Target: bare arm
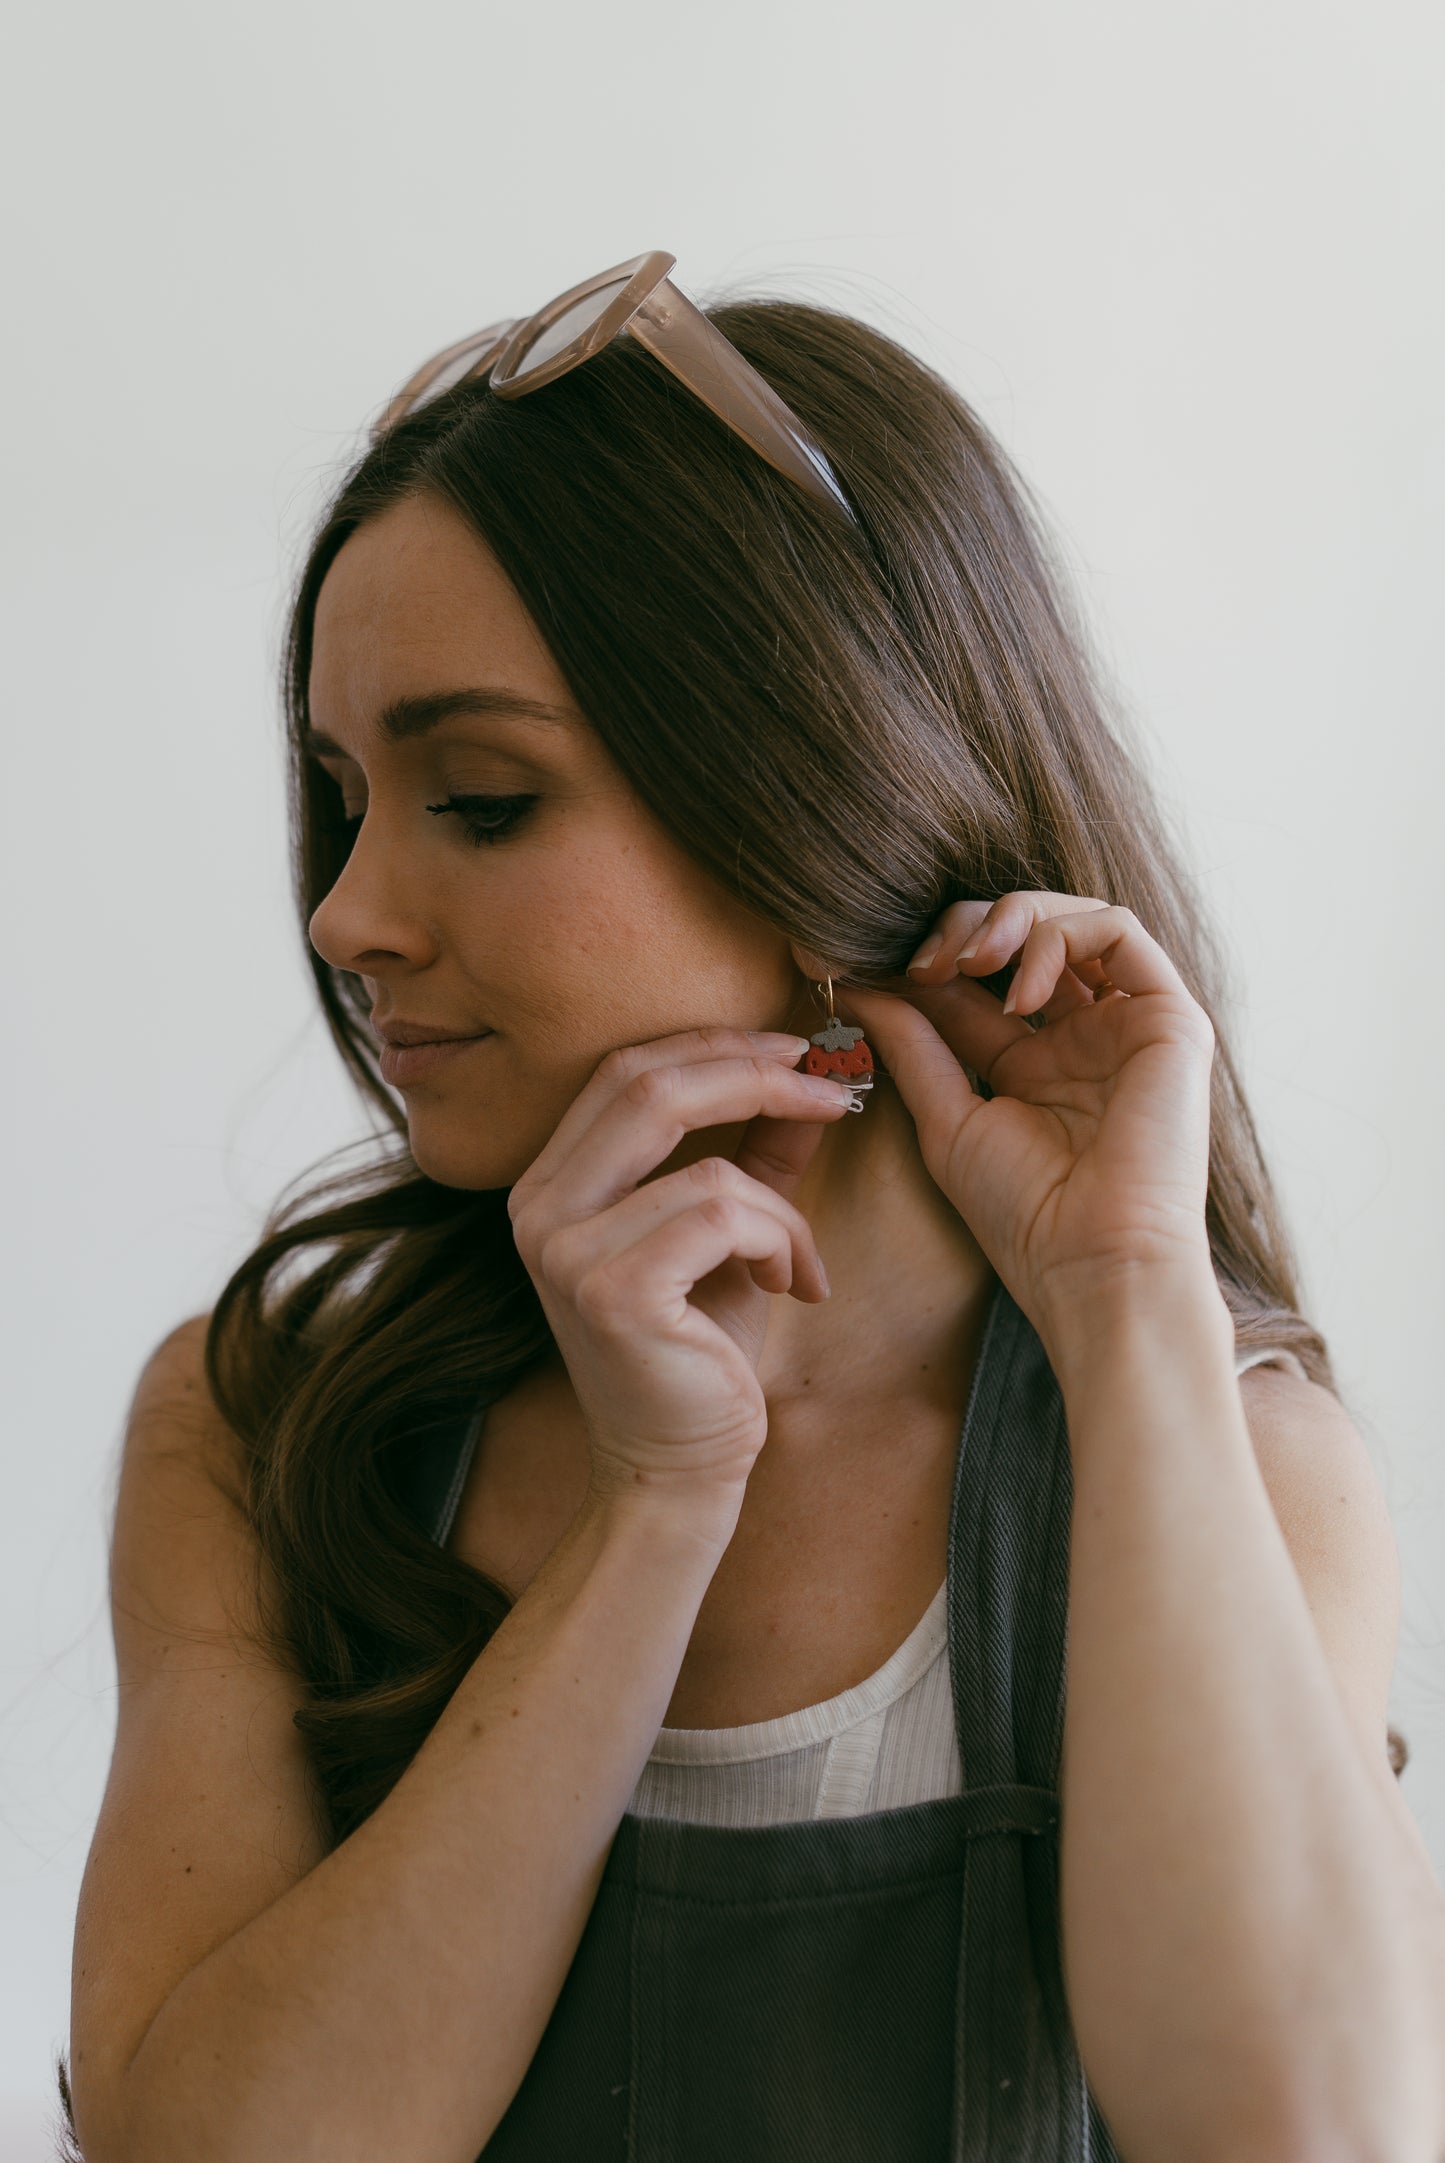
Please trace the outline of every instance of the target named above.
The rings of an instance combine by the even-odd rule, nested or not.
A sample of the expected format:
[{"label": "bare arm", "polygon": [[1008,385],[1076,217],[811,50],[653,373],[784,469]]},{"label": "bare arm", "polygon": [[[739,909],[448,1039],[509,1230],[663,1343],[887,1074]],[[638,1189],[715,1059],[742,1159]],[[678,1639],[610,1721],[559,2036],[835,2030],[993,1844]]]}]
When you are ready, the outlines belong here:
[{"label": "bare arm", "polygon": [[309,1874],[190,1973],[161,2008],[128,2071],[127,2122],[146,2131],[136,2156],[249,2163],[278,2156],[329,2163],[351,2155],[471,2163],[519,2088],[576,1952],[619,1821],[661,1726],[699,1606],[724,1548],[684,1528],[587,1504],[469,1672],[409,1770],[372,1816]]},{"label": "bare arm", "polygon": [[[1445,1977],[1445,1902],[1395,1788],[1385,1752],[1385,1675],[1368,1721],[1353,1724],[1262,1479],[1233,1370],[1231,1322],[1210,1274],[1176,1286],[1156,1271],[1147,1305],[1081,1314],[1077,1333],[1050,1346],[1067,1411],[1074,1475],[1061,1862],[1064,1973],[1085,2068],[1121,2145],[1132,2158],[1244,2155],[1252,2123],[1263,2154],[1431,2159],[1441,2154],[1441,1987]],[[1317,1482],[1333,1525],[1342,1497]]]},{"label": "bare arm", "polygon": [[[472,2163],[521,2084],[576,1952],[622,1814],[661,1726],[702,1600],[733,1533],[768,1420],[756,1373],[771,1295],[827,1296],[807,1219],[789,1199],[827,1121],[848,1110],[837,1085],[792,1070],[807,1040],[715,1026],[609,1052],[508,1198],[515,1232],[588,1422],[590,1499],[472,1667],[409,1768],[379,1808],[330,1854],[312,1824],[294,1714],[301,1682],[268,1660],[243,1611],[255,1550],[223,1425],[204,1385],[204,1317],[167,1339],[143,1377],[127,1438],[111,1565],[121,1704],[116,1753],[82,1892],[76,1944],[72,2069],[78,2133],[98,2163]],[[642,1183],[691,1130],[744,1121],[737,1161],[709,1156]]]},{"label": "bare arm", "polygon": [[[167,1671],[173,1645],[139,1640],[133,1612],[124,1622],[118,1760],[89,1867],[77,1940],[76,2123],[90,2163],[369,2163],[472,2163],[522,2081],[579,1943],[619,1821],[662,1723],[698,1609],[734,1526],[721,1514],[682,1514],[673,1501],[589,1501],[465,1677],[412,1764],[373,1815],[334,1851],[318,1856],[280,1730],[300,1696],[250,1661],[263,1693],[245,1720],[223,1698],[237,1663],[217,1656]],[[206,1802],[208,1737],[240,1726],[264,1762],[269,1807],[246,1836],[255,1867],[237,1882],[239,1790],[228,1815]],[[166,1571],[187,1582],[186,1538],[214,1576],[218,1542],[243,1538],[196,1490],[192,1508],[169,1510]],[[249,1900],[251,1912],[177,1970],[174,1946],[197,1933],[181,1905],[198,1878],[226,1880],[232,1905]],[[126,1582],[144,1545],[138,1524],[156,1519],[143,1444],[127,1452],[115,1569]],[[148,1979],[149,2003],[135,1995],[84,1982],[117,1962]],[[123,1606],[136,1609],[160,1587],[124,1583]],[[147,1740],[148,1791],[126,1723]],[[309,1865],[278,1896],[294,1857]],[[174,1965],[163,1995],[154,1984],[167,1959]]]}]

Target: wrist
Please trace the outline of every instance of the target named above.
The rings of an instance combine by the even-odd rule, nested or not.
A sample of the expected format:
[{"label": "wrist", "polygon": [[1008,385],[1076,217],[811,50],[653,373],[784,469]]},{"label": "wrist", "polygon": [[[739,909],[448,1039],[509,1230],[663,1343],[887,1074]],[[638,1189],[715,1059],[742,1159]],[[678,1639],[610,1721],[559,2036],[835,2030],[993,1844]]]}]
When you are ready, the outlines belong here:
[{"label": "wrist", "polygon": [[699,1550],[719,1560],[735,1532],[745,1489],[689,1487],[685,1481],[641,1482],[629,1488],[594,1474],[580,1512],[593,1523],[604,1538],[632,1539],[641,1531],[650,1549],[662,1544],[684,1551]]},{"label": "wrist", "polygon": [[1234,1326],[1207,1249],[1196,1255],[1123,1267],[1080,1283],[1077,1288],[1053,1300],[1038,1329],[1059,1385],[1078,1391],[1135,1358],[1151,1358],[1163,1348],[1175,1359],[1196,1353],[1209,1365],[1223,1354],[1233,1368]]}]

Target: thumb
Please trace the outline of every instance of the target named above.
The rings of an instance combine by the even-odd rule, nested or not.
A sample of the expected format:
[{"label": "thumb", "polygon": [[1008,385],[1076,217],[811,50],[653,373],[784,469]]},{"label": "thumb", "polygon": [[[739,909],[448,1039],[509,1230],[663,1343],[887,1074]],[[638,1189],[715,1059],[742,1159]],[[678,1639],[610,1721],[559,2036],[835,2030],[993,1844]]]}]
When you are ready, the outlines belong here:
[{"label": "thumb", "polygon": [[746,1123],[733,1159],[740,1169],[792,1202],[803,1176],[820,1143],[827,1122],[782,1118],[761,1114]]}]

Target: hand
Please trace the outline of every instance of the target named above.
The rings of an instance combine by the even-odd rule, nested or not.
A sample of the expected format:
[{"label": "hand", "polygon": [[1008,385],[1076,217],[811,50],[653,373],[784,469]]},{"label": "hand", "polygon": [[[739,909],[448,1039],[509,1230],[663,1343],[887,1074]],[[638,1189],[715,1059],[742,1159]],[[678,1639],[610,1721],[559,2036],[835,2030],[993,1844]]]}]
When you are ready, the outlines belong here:
[{"label": "hand", "polygon": [[[1135,1289],[1162,1267],[1212,1271],[1205,1221],[1213,1028],[1170,960],[1130,910],[1090,898],[1019,890],[993,901],[954,902],[936,921],[942,942],[925,966],[911,965],[906,994],[844,987],[844,996],[913,1115],[927,1169],[968,1225],[1011,1293],[1042,1334],[1117,1287]],[[1005,1002],[971,979],[999,972],[1016,956],[1017,970]],[[965,1064],[995,1092],[987,1101],[968,1083]],[[1025,1014],[1040,1013],[1043,1026],[1030,1029]],[[959,951],[978,934],[968,959]]]},{"label": "hand", "polygon": [[[509,1208],[518,1252],[532,1277],[586,1421],[592,1449],[592,1491],[611,1502],[656,1498],[703,1517],[735,1520],[748,1474],[767,1436],[766,1405],[756,1377],[773,1293],[818,1301],[828,1292],[809,1223],[790,1199],[827,1123],[848,1111],[848,1093],[836,1083],[796,1071],[802,1038],[707,1027],[611,1051],[565,1113],[542,1152],[509,1191]],[[711,1155],[652,1180],[648,1177],[692,1130],[747,1121],[735,1159]]]}]

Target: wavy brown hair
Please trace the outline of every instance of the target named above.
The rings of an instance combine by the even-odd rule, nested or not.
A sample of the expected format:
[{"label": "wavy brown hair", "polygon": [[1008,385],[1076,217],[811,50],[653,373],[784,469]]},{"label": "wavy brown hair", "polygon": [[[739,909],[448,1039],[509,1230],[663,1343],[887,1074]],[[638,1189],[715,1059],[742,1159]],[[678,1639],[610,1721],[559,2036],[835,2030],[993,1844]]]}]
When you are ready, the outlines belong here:
[{"label": "wavy brown hair", "polygon": [[[551,1347],[547,1320],[514,1245],[505,1191],[450,1190],[417,1170],[402,1112],[380,1077],[362,980],[325,962],[305,935],[349,848],[338,787],[303,750],[315,605],[328,568],[350,533],[397,502],[427,492],[469,520],[509,577],[604,747],[658,821],[723,886],[788,938],[829,958],[836,978],[875,985],[903,970],[923,932],[948,901],[1038,887],[1126,904],[1167,951],[1215,1028],[1206,1230],[1239,1346],[1289,1345],[1314,1381],[1337,1390],[1324,1339],[1299,1310],[1296,1260],[1229,1046],[1224,955],[1122,719],[1108,708],[1038,515],[1001,449],[947,382],[879,331],[832,309],[757,299],[707,311],[821,441],[860,519],[856,531],[772,469],[628,338],[536,394],[511,402],[464,383],[393,428],[349,469],[312,538],[297,583],[283,652],[294,886],[302,943],[335,1045],[381,1125],[360,1162],[283,1196],[211,1312],[204,1355],[211,1391],[241,1447],[240,1496],[279,1591],[267,1627],[308,1692],[295,1718],[307,1741],[317,1807],[334,1844],[361,1823],[395,1785],[510,1604],[502,1587],[436,1545],[404,1505],[406,1461],[422,1435],[505,1390]],[[1390,1730],[1396,1772],[1407,1753]]]}]

